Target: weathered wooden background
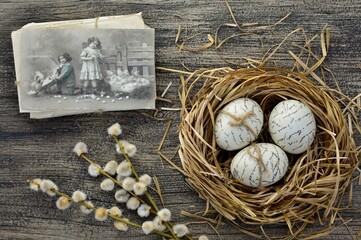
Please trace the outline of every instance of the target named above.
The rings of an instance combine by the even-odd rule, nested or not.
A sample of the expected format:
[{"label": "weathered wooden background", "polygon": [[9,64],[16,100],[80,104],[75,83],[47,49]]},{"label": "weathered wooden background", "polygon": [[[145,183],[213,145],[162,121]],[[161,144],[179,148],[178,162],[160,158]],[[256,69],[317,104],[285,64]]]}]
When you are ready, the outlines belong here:
[{"label": "weathered wooden background", "polygon": [[[257,22],[261,25],[268,25],[276,22],[288,13],[294,11],[284,22],[270,29],[257,31],[255,35],[236,38],[225,45],[221,53],[213,48],[199,53],[179,52],[174,42],[178,26],[187,22],[190,35],[200,32],[213,33],[220,24],[233,22],[224,1],[207,0],[197,1],[157,0],[139,1],[94,0],[90,1],[74,0],[47,1],[43,0],[0,0],[0,160],[0,239],[160,239],[157,235],[145,236],[139,229],[132,229],[125,233],[117,231],[110,221],[102,223],[94,220],[92,216],[84,216],[74,207],[66,211],[57,210],[53,199],[43,194],[30,191],[24,180],[36,177],[53,179],[67,194],[78,189],[86,191],[95,204],[110,206],[114,203],[113,194],[100,192],[99,186],[100,178],[94,179],[86,174],[87,163],[77,158],[72,152],[73,145],[80,140],[88,144],[91,157],[101,163],[116,158],[113,141],[107,137],[106,128],[117,121],[123,126],[126,139],[136,144],[139,150],[135,163],[140,172],[158,176],[161,185],[166,206],[172,210],[175,222],[188,222],[193,220],[180,214],[181,209],[194,213],[204,210],[206,204],[186,184],[182,175],[173,169],[156,154],[156,150],[165,130],[166,122],[143,116],[142,112],[153,113],[153,111],[136,111],[97,113],[40,120],[31,120],[27,114],[19,114],[10,33],[27,23],[88,18],[100,16],[128,14],[142,12],[145,22],[156,30],[156,66],[182,69],[181,63],[193,70],[205,67],[227,66],[221,57],[234,61],[242,61],[241,56],[260,57],[272,46],[279,43],[289,32],[299,27],[304,28],[306,36],[311,37],[327,25],[332,31],[331,46],[327,61],[340,83],[342,90],[350,96],[356,96],[361,90],[360,69],[356,66],[361,63],[361,0],[340,1],[336,0],[318,1],[314,0],[258,1],[230,1],[236,19],[241,23]],[[341,214],[345,221],[351,220],[347,225],[336,228],[326,239],[350,239],[360,233],[361,225],[360,211],[361,205],[361,187],[355,183],[352,206]],[[161,94],[169,82],[174,82],[165,97],[176,100],[172,103],[157,102],[157,107],[178,107],[177,90],[179,84],[178,75],[157,70],[157,95]],[[164,153],[168,156],[173,156],[178,147],[177,124],[179,120],[179,111],[161,111],[159,116],[174,119],[171,131],[165,140]],[[217,228],[223,239],[252,239],[227,222]],[[212,239],[220,239],[208,224],[190,225],[192,236],[206,234]],[[287,40],[285,47],[276,54],[274,58],[278,66],[291,67],[290,58],[285,49],[292,47]],[[286,225],[265,227],[268,236],[281,235],[286,233]],[[234,28],[226,28],[222,30],[222,38],[237,32]],[[206,39],[201,37],[192,40],[194,45],[201,45]],[[292,40],[301,43],[302,35],[297,33]],[[311,226],[310,231],[320,231],[322,226]],[[314,51],[320,55],[320,49],[315,46]],[[175,162],[180,165],[179,158],[175,158]],[[251,230],[255,227],[243,226]],[[131,217],[135,214],[127,213]]]}]

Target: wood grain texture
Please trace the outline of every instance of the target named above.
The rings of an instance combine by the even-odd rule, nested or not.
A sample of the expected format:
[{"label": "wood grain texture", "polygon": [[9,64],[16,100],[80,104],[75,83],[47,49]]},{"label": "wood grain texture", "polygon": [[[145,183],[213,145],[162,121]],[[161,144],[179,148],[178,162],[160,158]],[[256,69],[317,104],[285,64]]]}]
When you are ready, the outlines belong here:
[{"label": "wood grain texture", "polygon": [[[142,12],[145,22],[156,30],[156,66],[181,69],[181,63],[193,70],[203,67],[214,67],[227,65],[221,58],[234,61],[242,61],[241,56],[262,57],[266,50],[278,43],[291,31],[299,27],[304,28],[308,38],[317,33],[326,25],[332,30],[331,46],[327,61],[338,80],[343,91],[350,96],[355,96],[361,92],[360,69],[356,67],[361,61],[361,25],[361,0],[338,1],[334,0],[320,1],[313,0],[259,1],[230,1],[236,19],[241,23],[257,22],[263,25],[274,23],[291,11],[294,11],[286,21],[270,30],[259,30],[256,35],[246,36],[235,39],[226,44],[221,53],[213,49],[198,53],[179,52],[174,43],[178,25],[185,23],[177,15],[184,17],[188,24],[190,35],[199,32],[214,32],[219,25],[232,21],[224,1],[161,0],[135,1],[95,0],[90,1],[72,0],[47,1],[43,0],[0,0],[0,7],[0,82],[0,239],[161,239],[155,235],[145,236],[141,230],[132,229],[125,233],[115,230],[111,222],[97,222],[90,216],[83,216],[74,206],[66,211],[58,211],[55,206],[55,199],[29,190],[24,180],[37,177],[53,179],[63,191],[68,193],[80,189],[88,193],[95,204],[110,206],[114,203],[112,194],[100,192],[99,184],[101,178],[94,179],[86,174],[87,163],[75,157],[71,150],[76,142],[83,141],[89,145],[90,157],[101,163],[114,159],[121,159],[115,155],[113,140],[106,136],[106,128],[117,121],[123,126],[126,138],[138,146],[139,152],[135,164],[139,172],[157,176],[161,185],[166,206],[172,210],[175,222],[188,222],[193,220],[180,215],[180,211],[198,212],[205,209],[205,202],[187,186],[183,176],[158,157],[156,150],[165,130],[166,122],[158,121],[141,115],[141,111],[113,112],[88,114],[41,120],[31,120],[27,114],[19,114],[10,33],[30,22],[37,22],[89,18],[100,16],[128,14]],[[351,207],[340,214],[346,220],[353,220],[347,224],[352,235],[357,234],[361,228],[360,210],[361,206],[361,186],[354,184],[353,201]],[[174,119],[171,131],[165,141],[164,152],[167,156],[173,156],[177,150],[178,143],[177,126],[179,122],[179,112],[161,111],[160,116]],[[157,94],[161,94],[170,81],[174,83],[165,97],[177,99],[178,75],[157,70]],[[224,239],[252,239],[234,227],[228,221],[217,229]],[[217,235],[208,224],[190,225],[192,236],[206,234],[212,239],[218,239]],[[292,47],[289,40],[274,58],[280,67],[290,67],[290,57],[287,53],[287,49]],[[323,239],[352,239],[347,227],[341,226]],[[282,225],[264,227],[268,236],[283,235],[288,227]],[[179,102],[170,103],[158,102],[157,107],[179,107]],[[223,38],[237,32],[233,29],[224,28],[221,33]],[[193,40],[193,45],[200,45],[206,39],[201,37]],[[322,226],[312,226],[308,231],[315,232],[322,230]],[[298,34],[291,39],[301,43],[302,35]],[[175,162],[180,165],[179,157],[175,157]],[[313,51],[321,53],[317,47]],[[134,213],[125,212],[130,217]],[[357,140],[359,144],[361,140],[358,135]],[[253,226],[243,226],[249,229]]]}]

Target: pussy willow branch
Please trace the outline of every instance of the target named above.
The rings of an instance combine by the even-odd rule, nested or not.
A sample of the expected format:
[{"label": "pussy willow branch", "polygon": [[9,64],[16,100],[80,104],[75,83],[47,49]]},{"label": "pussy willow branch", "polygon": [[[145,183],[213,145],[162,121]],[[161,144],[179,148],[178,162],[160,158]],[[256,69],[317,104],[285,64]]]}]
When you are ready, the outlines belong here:
[{"label": "pussy willow branch", "polygon": [[[110,214],[108,214],[108,217],[112,218],[112,219],[125,223],[126,225],[142,229],[142,226],[138,224],[128,221],[123,218]],[[73,202],[71,197],[70,196],[55,189],[50,189],[50,191],[58,195],[66,198],[71,202]],[[81,205],[91,210],[95,211],[98,209],[95,207],[91,206],[84,201],[79,201],[81,202],[77,202],[77,204]],[[164,237],[170,238],[174,237],[173,236],[157,230],[153,230],[152,233],[155,233]],[[31,180],[27,180],[28,183],[32,183],[35,184],[39,186],[40,185],[36,183]]]},{"label": "pussy willow branch", "polygon": [[[96,166],[100,174],[101,174],[112,180],[114,183],[121,187],[122,187],[122,184],[111,176],[101,168],[93,161],[87,157],[83,152],[80,156],[80,157],[87,161],[87,162]],[[145,194],[152,205],[151,212],[152,213],[156,215],[159,210],[154,200],[149,194],[148,192],[143,193]],[[124,150],[118,140],[117,142],[124,156],[126,156],[127,161],[129,162],[132,170],[132,173],[136,176],[138,176],[136,172],[133,165],[130,160],[127,154],[125,154]],[[179,239],[175,234],[173,230],[172,229],[171,223],[167,222],[165,222],[165,224],[167,228],[172,234],[174,239]],[[146,202],[133,192],[131,191],[126,191],[130,194],[139,200],[141,203],[146,204]],[[190,240],[191,238],[186,237]]]},{"label": "pussy willow branch", "polygon": [[[131,167],[132,172],[138,181],[139,177],[139,176],[134,167],[127,153],[125,153],[125,151],[123,147],[120,143],[116,135],[112,135],[114,139],[118,145],[120,150],[125,157],[126,159],[129,163]],[[145,191],[144,195],[146,196],[151,203],[154,209],[158,212],[159,210],[159,208],[156,203],[153,197],[146,191]],[[175,239],[179,239],[174,232],[172,228],[172,225],[174,225],[170,222],[165,222],[165,225]]]},{"label": "pussy willow branch", "polygon": [[137,179],[139,179],[139,177],[128,155],[129,154],[126,154],[123,147],[120,143],[116,135],[112,135],[114,139],[118,145],[120,149],[120,150],[125,157],[128,162],[130,163],[131,169],[131,170],[133,174],[136,178]]},{"label": "pussy willow branch", "polygon": [[[139,177],[139,176],[134,167],[128,155],[128,154],[125,153],[125,151],[123,147],[120,143],[117,137],[118,136],[112,135],[114,139],[118,145],[120,149],[120,150],[125,157],[126,159],[129,163],[130,164],[133,175],[135,176],[138,181]],[[151,203],[154,208],[158,213],[159,209],[159,208],[156,203],[153,197],[146,191],[144,194],[145,194],[148,199]]]},{"label": "pussy willow branch", "polygon": [[[122,184],[114,178],[111,176],[100,167],[93,161],[87,157],[83,152],[80,156],[81,157],[89,163],[97,167],[99,173],[105,176],[111,180],[116,184],[121,187],[122,187]],[[130,191],[126,191],[130,194],[138,199],[141,203],[146,204],[146,202],[137,195],[134,193]],[[153,213],[157,213],[154,211],[153,209]]]}]

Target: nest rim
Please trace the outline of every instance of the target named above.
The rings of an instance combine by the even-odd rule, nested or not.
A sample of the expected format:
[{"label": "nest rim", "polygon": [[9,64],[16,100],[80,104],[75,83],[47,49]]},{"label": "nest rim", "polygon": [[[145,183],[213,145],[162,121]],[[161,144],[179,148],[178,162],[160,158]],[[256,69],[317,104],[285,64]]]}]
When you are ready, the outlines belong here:
[{"label": "nest rim", "polygon": [[[332,223],[337,213],[341,209],[339,205],[346,190],[351,180],[352,174],[357,165],[357,150],[339,103],[334,90],[322,84],[317,84],[302,74],[283,69],[263,67],[264,68],[226,69],[209,70],[192,75],[182,83],[181,90],[182,110],[181,115],[182,119],[179,132],[180,146],[179,153],[183,168],[187,175],[187,181],[196,192],[209,203],[222,215],[232,221],[238,219],[247,224],[258,225],[280,223],[286,223],[292,232],[295,222],[301,222],[307,224],[318,221],[322,223],[329,219]],[[315,115],[317,126],[316,138],[306,153],[289,158],[290,166],[284,178],[274,185],[255,190],[244,186],[232,178],[229,168],[232,158],[236,153],[226,153],[217,146],[213,132],[216,114],[228,103],[241,97],[248,97],[258,102],[267,117],[273,106],[282,99],[294,99],[305,103]],[[194,97],[190,98],[195,86],[205,74],[208,77]],[[256,142],[272,142],[265,132]],[[267,127],[268,117],[265,121],[263,133]]]}]

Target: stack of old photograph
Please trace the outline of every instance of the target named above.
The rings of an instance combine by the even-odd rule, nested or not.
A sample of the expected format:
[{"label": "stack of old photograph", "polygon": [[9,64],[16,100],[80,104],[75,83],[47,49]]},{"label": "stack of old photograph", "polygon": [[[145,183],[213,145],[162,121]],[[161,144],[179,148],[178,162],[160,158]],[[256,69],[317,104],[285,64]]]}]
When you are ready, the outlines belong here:
[{"label": "stack of old photograph", "polygon": [[80,20],[42,23],[31,23],[12,33],[12,37],[16,72],[16,82],[17,86],[20,112],[29,113],[31,118],[45,118],[101,111],[116,111],[136,109],[155,109],[156,88],[155,77],[154,44],[154,30],[145,25],[140,13],[133,15],[104,17]]}]

